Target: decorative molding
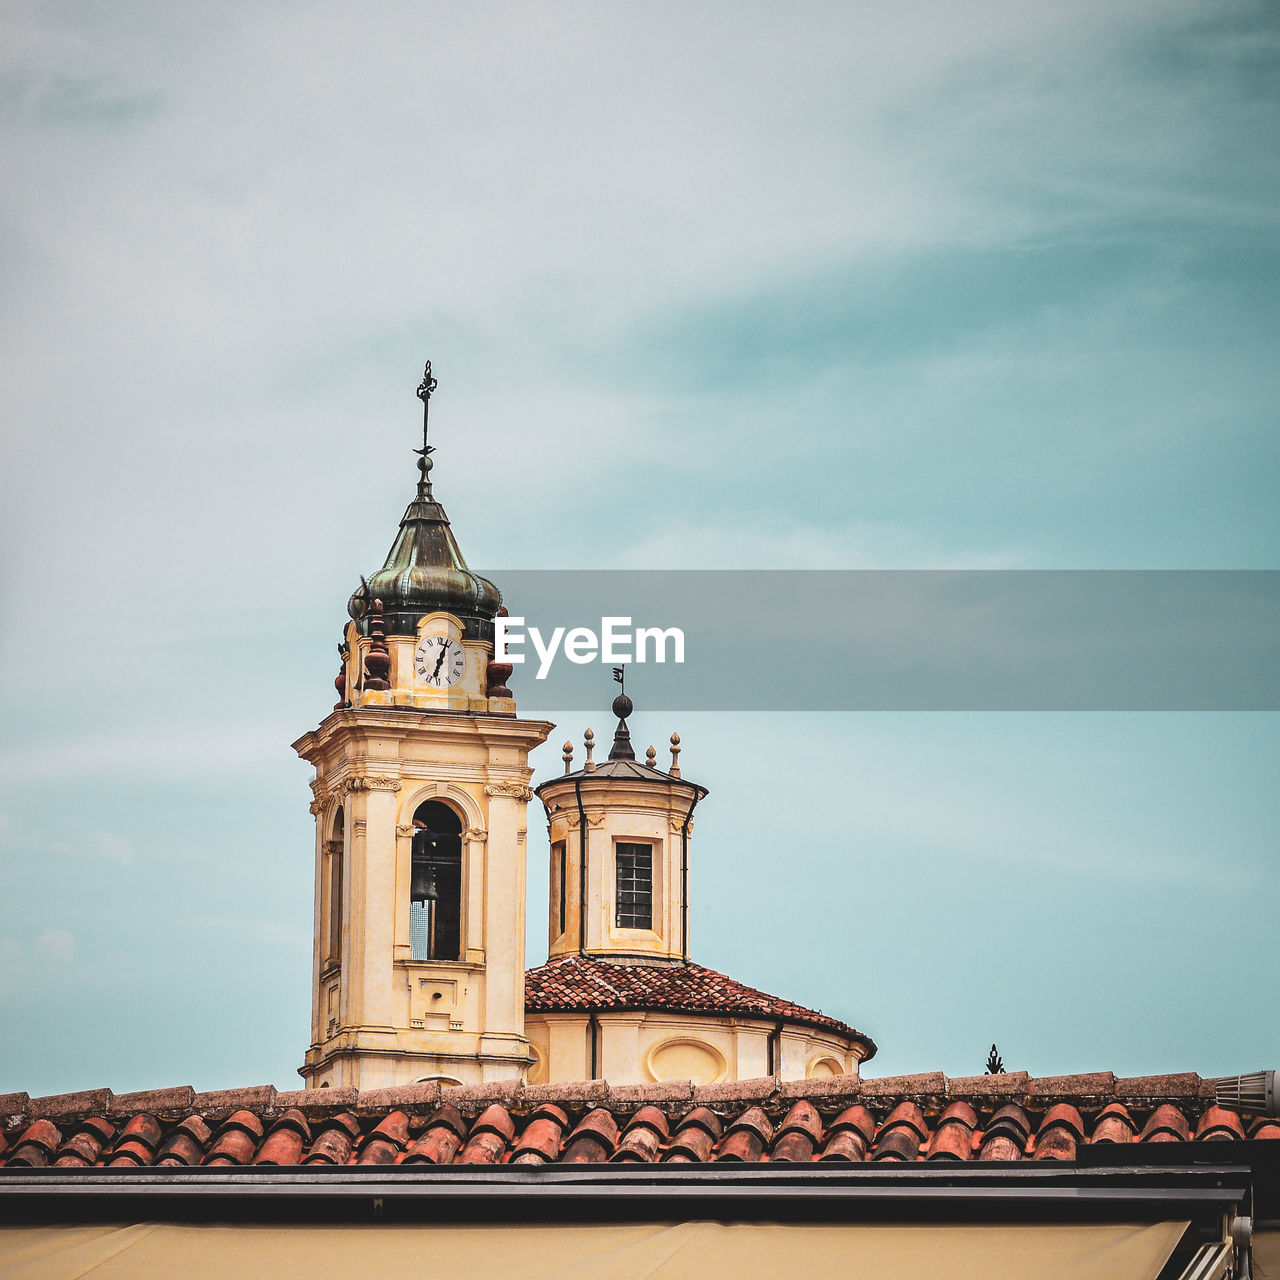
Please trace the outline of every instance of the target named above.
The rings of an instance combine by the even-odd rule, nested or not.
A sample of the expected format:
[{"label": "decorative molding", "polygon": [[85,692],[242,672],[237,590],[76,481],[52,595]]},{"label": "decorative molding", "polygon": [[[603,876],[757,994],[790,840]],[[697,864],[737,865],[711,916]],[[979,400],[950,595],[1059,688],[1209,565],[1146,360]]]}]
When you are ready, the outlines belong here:
[{"label": "decorative molding", "polygon": [[314,816],[319,816],[324,812],[327,806],[327,802],[319,799],[312,801],[309,806],[309,812]]},{"label": "decorative molding", "polygon": [[467,828],[465,834],[465,838],[469,841],[476,843],[485,843],[488,838],[488,832],[478,827]]},{"label": "decorative molding", "polygon": [[[678,833],[684,828],[684,819],[676,815],[669,815],[669,824],[671,832]],[[694,823],[690,820],[688,828],[689,833],[692,834],[694,827]]]},{"label": "decorative molding", "polygon": [[518,829],[516,835],[517,844],[524,844],[527,839],[527,829]]},{"label": "decorative molding", "polygon": [[[605,821],[604,813],[594,815],[588,811],[587,816],[588,827],[601,827]],[[571,830],[576,830],[580,825],[580,816],[575,812],[571,811],[565,815],[567,824]]]},{"label": "decorative molding", "polygon": [[377,775],[363,775],[346,779],[343,789],[347,792],[370,791],[383,791],[398,792],[402,786],[401,780],[397,777]]},{"label": "decorative molding", "polygon": [[367,829],[367,822],[363,819],[353,819],[353,835],[357,837],[363,837]]},{"label": "decorative molding", "polygon": [[485,785],[485,793],[489,796],[507,796],[526,802],[532,799],[534,794],[533,790],[524,783],[513,781],[505,781],[497,783]]},{"label": "decorative molding", "polygon": [[397,825],[395,829],[397,837],[409,838],[414,834],[415,828],[411,825]]}]

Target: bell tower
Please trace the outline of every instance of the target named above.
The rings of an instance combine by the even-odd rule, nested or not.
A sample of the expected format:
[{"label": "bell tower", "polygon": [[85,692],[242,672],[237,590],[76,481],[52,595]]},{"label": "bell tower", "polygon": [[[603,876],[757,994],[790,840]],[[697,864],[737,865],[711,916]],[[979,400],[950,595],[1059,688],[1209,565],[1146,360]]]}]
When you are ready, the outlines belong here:
[{"label": "bell tower", "polygon": [[300,1072],[308,1086],[386,1087],[430,1078],[467,1084],[521,1076],[531,1058],[523,1020],[527,802],[532,796],[528,756],[554,726],[520,718],[506,682],[512,666],[494,662],[493,620],[502,610],[498,587],[469,569],[432,487],[427,415],[436,383],[428,363],[418,393],[423,405],[423,447],[418,450],[420,479],[384,565],[352,594],[340,652],[337,704],[320,725],[292,745],[315,768],[316,870],[312,1040]]},{"label": "bell tower", "polygon": [[643,765],[635,759],[627,719],[635,708],[624,690],[611,704],[618,723],[607,761],[594,761],[594,732],[586,730],[586,759],[582,770],[572,770],[572,743],[565,743],[563,773],[536,788],[547,815],[550,847],[549,961],[577,955],[640,965],[684,964],[689,959],[688,896],[690,837],[694,809],[708,789],[681,776],[679,735],[672,734],[670,771],[657,767],[655,749],[649,748]]}]

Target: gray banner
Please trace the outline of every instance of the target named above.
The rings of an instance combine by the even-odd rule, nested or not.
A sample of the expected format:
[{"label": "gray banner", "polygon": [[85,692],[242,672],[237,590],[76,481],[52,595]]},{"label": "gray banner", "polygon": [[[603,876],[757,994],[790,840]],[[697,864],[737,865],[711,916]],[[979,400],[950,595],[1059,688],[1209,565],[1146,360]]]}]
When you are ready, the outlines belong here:
[{"label": "gray banner", "polygon": [[[624,665],[628,691],[645,710],[1275,710],[1280,708],[1280,571],[498,571],[485,574],[499,584],[513,618],[511,652],[525,656],[509,681],[522,713],[597,709],[615,693],[610,668]],[[665,639],[635,635],[639,627],[666,631]],[[683,661],[678,661],[676,636],[683,638]]]}]

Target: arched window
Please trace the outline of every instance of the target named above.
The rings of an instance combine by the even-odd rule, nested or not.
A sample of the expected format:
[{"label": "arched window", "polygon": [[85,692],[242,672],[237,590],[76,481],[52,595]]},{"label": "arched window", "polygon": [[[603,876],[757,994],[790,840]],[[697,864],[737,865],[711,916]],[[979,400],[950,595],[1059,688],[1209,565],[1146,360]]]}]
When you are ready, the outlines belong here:
[{"label": "arched window", "polygon": [[327,920],[325,961],[328,966],[340,963],[343,916],[343,871],[345,832],[344,809],[340,806],[336,811],[329,839],[326,844],[327,874],[326,878],[327,908]]},{"label": "arched window", "polygon": [[419,806],[413,818],[412,869],[410,897],[410,937],[412,958],[419,960],[459,960],[461,944],[461,880],[462,824],[457,814],[445,804],[431,799]]}]

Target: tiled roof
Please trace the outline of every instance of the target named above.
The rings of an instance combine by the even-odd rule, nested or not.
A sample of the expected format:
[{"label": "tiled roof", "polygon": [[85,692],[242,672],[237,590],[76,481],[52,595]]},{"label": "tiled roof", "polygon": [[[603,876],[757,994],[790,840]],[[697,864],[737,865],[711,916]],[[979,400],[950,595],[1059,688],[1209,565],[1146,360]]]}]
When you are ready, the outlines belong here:
[{"label": "tiled roof", "polygon": [[623,1010],[690,1012],[785,1021],[833,1033],[863,1043],[873,1055],[876,1047],[868,1037],[834,1018],[742,984],[721,973],[691,962],[662,966],[624,963],[573,954],[525,972],[525,1005],[530,1012]]},{"label": "tiled roof", "polygon": [[697,1088],[685,1082],[611,1088],[603,1081],[533,1087],[514,1082],[442,1089],[436,1082],[383,1090],[330,1089],[281,1093],[269,1087],[199,1094],[186,1087],[118,1096],[106,1090],[31,1099],[24,1094],[0,1095],[0,1166],[21,1167],[456,1165],[621,1162],[773,1162],[1076,1161],[1085,1145],[1187,1143],[1280,1138],[1280,1121],[1250,1120],[1214,1104],[1212,1085],[1193,1075],[1123,1078],[1107,1074],[1033,1079],[1022,1073],[949,1080],[939,1073],[859,1082],[852,1077],[784,1083],[772,1078]]}]

